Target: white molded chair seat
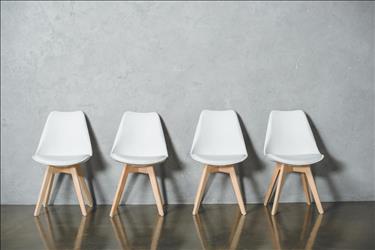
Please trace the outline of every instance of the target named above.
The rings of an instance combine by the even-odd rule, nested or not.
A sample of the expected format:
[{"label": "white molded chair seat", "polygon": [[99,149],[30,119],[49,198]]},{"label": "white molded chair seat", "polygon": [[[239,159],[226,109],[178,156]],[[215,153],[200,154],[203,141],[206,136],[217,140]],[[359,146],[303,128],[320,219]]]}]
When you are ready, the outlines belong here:
[{"label": "white molded chair seat", "polygon": [[215,166],[232,165],[243,161],[247,158],[247,154],[227,155],[209,155],[192,153],[191,155],[193,159],[204,164]]},{"label": "white molded chair seat", "polygon": [[34,160],[42,164],[54,166],[61,166],[61,167],[65,166],[69,166],[85,162],[92,156],[88,155],[70,155],[66,156],[56,155],[40,155],[36,154],[32,156]]},{"label": "white molded chair seat", "polygon": [[193,141],[193,144],[191,150],[191,157],[195,160],[204,164],[216,166],[232,165],[244,161],[247,157],[247,153],[246,148],[238,118],[236,113],[232,110],[221,111],[203,110],[200,115]]},{"label": "white molded chair seat", "polygon": [[325,157],[321,154],[310,154],[290,155],[283,155],[269,154],[265,154],[267,155],[265,156],[274,161],[283,163],[291,165],[308,165],[316,163],[322,160]]},{"label": "white molded chair seat", "polygon": [[39,144],[35,154],[31,157],[36,161],[42,164],[49,165],[57,167],[61,167],[73,165],[85,162],[92,156],[92,151],[90,139],[85,117],[82,111],[65,112],[53,111],[49,115],[41,136]]},{"label": "white molded chair seat", "polygon": [[164,135],[159,115],[156,112],[146,113],[131,112],[129,111],[124,113],[110,155],[115,160],[126,164],[143,165],[150,165],[163,162],[168,156]]},{"label": "white molded chair seat", "polygon": [[320,152],[317,146],[310,126],[305,113],[301,110],[296,110],[292,111],[272,111],[269,118],[264,149],[264,155],[271,160],[281,163],[293,165],[309,165],[320,161],[325,157]]},{"label": "white molded chair seat", "polygon": [[166,160],[167,156],[163,155],[155,156],[131,156],[125,155],[118,153],[111,153],[111,157],[115,160],[119,162],[124,163],[138,165],[144,165],[155,164],[160,163]]}]

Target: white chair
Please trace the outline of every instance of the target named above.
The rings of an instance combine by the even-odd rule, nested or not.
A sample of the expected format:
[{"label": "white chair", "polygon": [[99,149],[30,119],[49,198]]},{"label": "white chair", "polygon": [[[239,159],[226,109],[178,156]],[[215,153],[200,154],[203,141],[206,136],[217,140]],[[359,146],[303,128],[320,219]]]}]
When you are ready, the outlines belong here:
[{"label": "white chair", "polygon": [[85,216],[87,215],[84,200],[91,208],[93,204],[92,198],[84,179],[80,164],[87,161],[92,155],[92,151],[90,139],[85,117],[83,111],[67,112],[62,112],[53,111],[49,115],[41,136],[39,144],[35,154],[32,157],[35,161],[48,166],[45,172],[42,186],[35,210],[34,215],[39,217],[41,205],[47,206],[49,201],[53,183],[54,175],[60,173],[71,174],[82,214]]},{"label": "white chair", "polygon": [[207,181],[209,173],[225,173],[230,175],[232,183],[242,215],[246,214],[245,208],[238,182],[235,170],[234,164],[244,161],[247,157],[247,152],[241,129],[237,115],[233,110],[221,111],[202,110],[195,133],[191,150],[191,157],[195,160],[204,164],[205,165],[197,193],[193,211],[193,215],[197,215],[201,201]]},{"label": "white chair", "polygon": [[168,154],[163,131],[159,115],[155,112],[151,113],[147,113],[125,112],[122,118],[111,152],[111,157],[115,160],[124,164],[121,176],[110,213],[110,217],[114,217],[122,197],[127,177],[129,173],[139,173],[148,174],[158,210],[160,216],[164,216],[163,203],[157,181],[153,165],[163,162],[168,156]]},{"label": "white chair", "polygon": [[267,206],[273,192],[276,182],[277,183],[272,211],[272,215],[276,214],[282,186],[285,179],[285,174],[292,172],[300,173],[307,204],[311,205],[311,200],[308,185],[310,188],[320,215],[324,213],[319,197],[314,179],[311,170],[310,165],[321,161],[324,157],[319,151],[314,138],[310,125],[304,112],[299,109],[294,111],[273,111],[270,113],[266,135],[264,150],[264,155],[277,164],[272,176],[271,182],[265,196],[264,205]]}]

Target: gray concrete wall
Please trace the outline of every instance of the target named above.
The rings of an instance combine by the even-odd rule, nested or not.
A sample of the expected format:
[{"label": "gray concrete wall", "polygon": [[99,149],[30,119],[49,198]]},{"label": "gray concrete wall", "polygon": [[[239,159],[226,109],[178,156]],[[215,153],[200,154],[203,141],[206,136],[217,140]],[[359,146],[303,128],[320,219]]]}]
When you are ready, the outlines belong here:
[{"label": "gray concrete wall", "polygon": [[[111,204],[122,166],[110,159],[109,154],[122,113],[127,110],[158,112],[164,121],[170,155],[169,161],[156,168],[167,203],[192,203],[203,167],[189,157],[189,151],[199,114],[202,109],[235,109],[241,118],[250,157],[238,169],[247,203],[261,202],[273,171],[273,164],[264,158],[262,153],[268,115],[272,109],[303,109],[309,115],[321,150],[327,157],[313,168],[322,201],[351,201],[374,200],[374,3],[368,2],[180,2],[127,3],[123,2],[1,2],[1,203],[6,204],[32,204],[36,201],[42,179],[44,167],[32,161],[31,156],[35,150],[48,113],[53,110],[84,110],[89,121],[95,157],[87,164],[87,174],[98,204]],[[220,175],[212,178],[205,199],[206,203],[235,203],[235,198],[228,178]],[[130,177],[125,201],[133,204],[154,202],[148,181],[144,176]],[[61,177],[53,196],[56,203],[77,203],[70,178]],[[304,200],[298,176],[291,175],[287,180],[281,200],[291,202]]]}]

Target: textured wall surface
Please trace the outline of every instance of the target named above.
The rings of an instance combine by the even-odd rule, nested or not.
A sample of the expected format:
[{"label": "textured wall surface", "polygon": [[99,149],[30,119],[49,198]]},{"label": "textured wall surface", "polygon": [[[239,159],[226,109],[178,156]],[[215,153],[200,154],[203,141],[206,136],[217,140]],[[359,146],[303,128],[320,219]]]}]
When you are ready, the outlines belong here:
[{"label": "textured wall surface", "polygon": [[[1,2],[1,203],[6,204],[32,204],[36,202],[45,168],[32,160],[43,126],[50,111],[84,110],[90,125],[94,156],[86,166],[86,173],[98,204],[112,202],[122,166],[110,159],[109,154],[122,113],[127,110],[158,112],[164,121],[170,157],[168,161],[157,168],[160,183],[167,203],[192,203],[203,167],[189,157],[189,152],[197,120],[202,109],[235,109],[241,118],[248,149],[249,157],[238,169],[247,203],[261,202],[273,170],[273,164],[263,157],[263,146],[269,112],[273,109],[303,109],[310,117],[320,149],[327,157],[313,169],[321,199],[325,201],[358,201],[375,199],[374,170],[374,2],[216,2],[207,3],[191,2],[180,3],[168,2],[130,3],[122,2]],[[234,203],[235,199],[228,177],[218,175],[211,178],[204,203]],[[149,181],[143,176],[131,176],[124,200],[129,203],[154,203]],[[77,203],[70,178],[59,177],[53,197],[56,203]],[[286,182],[281,201],[304,201],[299,177],[291,174]]]}]

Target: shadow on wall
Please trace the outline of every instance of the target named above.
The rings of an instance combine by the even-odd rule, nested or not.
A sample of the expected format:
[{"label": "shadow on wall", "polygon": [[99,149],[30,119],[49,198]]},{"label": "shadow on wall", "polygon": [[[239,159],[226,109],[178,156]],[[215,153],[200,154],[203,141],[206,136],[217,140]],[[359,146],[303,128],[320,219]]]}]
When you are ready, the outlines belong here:
[{"label": "shadow on wall", "polygon": [[330,155],[321,138],[311,118],[306,114],[319,150],[324,155],[324,159],[321,162],[314,164],[313,172],[314,176],[318,176],[324,178],[328,185],[330,189],[332,196],[335,201],[341,201],[341,196],[334,183],[331,177],[332,174],[342,171],[343,167],[342,164]]},{"label": "shadow on wall", "polygon": [[[100,200],[105,200],[106,198],[105,194],[103,192],[101,186],[100,188],[100,183],[95,180],[95,176],[97,176],[98,172],[104,171],[105,169],[105,164],[96,137],[91,125],[90,120],[86,117],[87,124],[89,132],[92,148],[93,152],[93,156],[91,157],[89,161],[86,162],[84,168],[86,173],[86,177],[93,200],[94,206],[97,205],[97,196],[98,194]],[[95,189],[94,191],[94,187],[95,185]]]},{"label": "shadow on wall", "polygon": [[176,203],[183,203],[184,199],[183,195],[179,189],[176,178],[174,177],[174,173],[183,170],[181,163],[177,156],[170,136],[163,119],[160,118],[164,134],[168,152],[168,157],[166,161],[161,164],[159,169],[157,169],[157,173],[161,180],[161,190],[164,199],[165,205],[168,205],[168,196],[166,188],[166,180],[169,180],[173,188],[172,192],[176,195]]},{"label": "shadow on wall", "polygon": [[256,172],[260,172],[264,170],[264,166],[259,158],[256,153],[244,123],[241,117],[237,114],[240,124],[244,139],[246,145],[246,149],[248,154],[248,158],[243,162],[239,164],[238,172],[240,181],[241,191],[243,195],[245,204],[246,202],[246,192],[244,187],[244,183],[245,179],[249,179],[252,186],[251,195],[256,194],[256,200],[262,200],[264,195],[256,180],[255,175],[256,177]]}]

